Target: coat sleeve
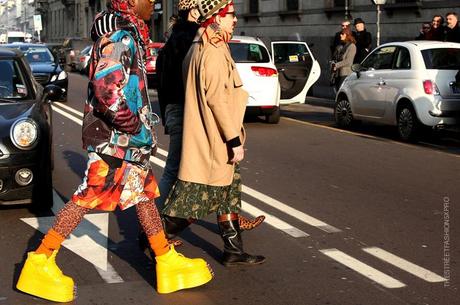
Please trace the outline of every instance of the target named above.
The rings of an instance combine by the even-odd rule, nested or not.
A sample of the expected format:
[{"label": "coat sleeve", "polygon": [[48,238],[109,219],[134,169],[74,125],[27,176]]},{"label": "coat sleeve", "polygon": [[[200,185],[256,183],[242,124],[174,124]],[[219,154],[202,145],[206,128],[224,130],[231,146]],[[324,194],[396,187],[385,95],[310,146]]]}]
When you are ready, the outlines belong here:
[{"label": "coat sleeve", "polygon": [[127,133],[135,134],[140,131],[141,123],[137,115],[129,109],[123,90],[128,83],[134,46],[133,38],[126,36],[119,42],[110,41],[101,46],[100,55],[91,84],[93,88],[96,99],[93,100],[92,105],[97,113],[103,117],[107,123],[112,125],[117,130]]},{"label": "coat sleeve", "polygon": [[228,70],[230,66],[225,57],[218,48],[209,48],[209,51],[203,59],[203,64],[201,68],[204,75],[204,80],[206,99],[207,103],[210,108],[217,123],[223,138],[227,142],[239,136],[241,125],[240,127],[231,112],[230,102],[232,102],[230,99],[230,90],[233,90],[234,82],[230,79],[231,71]]},{"label": "coat sleeve", "polygon": [[345,53],[342,61],[336,63],[335,65],[337,69],[344,67],[351,67],[353,63],[356,53],[356,48],[355,44],[350,44]]}]

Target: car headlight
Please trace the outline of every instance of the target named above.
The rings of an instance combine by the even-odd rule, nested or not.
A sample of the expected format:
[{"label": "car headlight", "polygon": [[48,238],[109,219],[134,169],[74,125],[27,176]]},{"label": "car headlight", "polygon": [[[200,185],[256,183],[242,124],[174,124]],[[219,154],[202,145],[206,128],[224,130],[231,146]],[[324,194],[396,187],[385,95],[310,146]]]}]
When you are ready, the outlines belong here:
[{"label": "car headlight", "polygon": [[14,145],[20,149],[27,150],[32,149],[35,145],[37,141],[38,137],[38,128],[37,124],[33,121],[29,119],[20,119],[13,124],[10,131],[10,137]]},{"label": "car headlight", "polygon": [[64,71],[62,71],[58,74],[56,74],[51,77],[50,82],[53,82],[57,80],[63,80],[67,78],[67,73]]},{"label": "car headlight", "polygon": [[67,73],[65,71],[61,71],[59,74],[57,79],[59,80],[63,80],[67,78]]}]

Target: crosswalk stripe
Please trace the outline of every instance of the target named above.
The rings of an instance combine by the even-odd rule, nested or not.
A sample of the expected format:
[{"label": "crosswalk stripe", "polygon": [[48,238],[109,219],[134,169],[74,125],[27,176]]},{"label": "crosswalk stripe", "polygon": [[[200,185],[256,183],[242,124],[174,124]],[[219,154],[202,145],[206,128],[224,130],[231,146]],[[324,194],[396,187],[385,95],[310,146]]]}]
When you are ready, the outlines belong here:
[{"label": "crosswalk stripe", "polygon": [[446,279],[424,268],[410,262],[393,254],[382,249],[377,247],[369,247],[367,248],[363,248],[363,252],[364,251],[382,260],[403,270],[407,272],[428,282],[442,282],[446,281]]},{"label": "crosswalk stripe", "polygon": [[356,259],[337,249],[326,249],[320,250],[320,252],[351,269],[375,282],[383,286],[384,287],[392,289],[405,287],[406,285],[400,281]]},{"label": "crosswalk stripe", "polygon": [[330,225],[320,220],[298,210],[266,195],[247,186],[243,185],[242,191],[252,197],[257,199],[266,204],[287,214],[305,223],[318,228],[328,233],[332,233],[341,232],[341,230]]},{"label": "crosswalk stripe", "polygon": [[268,224],[282,231],[295,238],[304,237],[308,237],[308,234],[298,229],[276,217],[261,210],[255,207],[244,201],[242,201],[242,210],[255,217],[262,214],[266,216],[264,223]]},{"label": "crosswalk stripe", "polygon": [[84,114],[81,112],[60,102],[54,102],[53,105],[61,107],[66,110],[75,114],[83,118]]}]

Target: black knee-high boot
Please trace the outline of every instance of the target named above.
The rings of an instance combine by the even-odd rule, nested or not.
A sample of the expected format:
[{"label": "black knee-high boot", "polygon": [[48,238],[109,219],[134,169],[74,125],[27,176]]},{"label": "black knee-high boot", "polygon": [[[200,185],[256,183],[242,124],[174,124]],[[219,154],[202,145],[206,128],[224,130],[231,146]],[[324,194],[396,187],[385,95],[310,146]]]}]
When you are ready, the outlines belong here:
[{"label": "black knee-high boot", "polygon": [[174,217],[166,215],[162,215],[162,218],[164,230],[167,238],[170,239],[174,238],[176,236],[180,233],[192,223],[193,223],[193,220],[184,218]]},{"label": "black knee-high boot", "polygon": [[244,265],[254,265],[263,263],[265,261],[265,257],[257,255],[251,255],[244,252],[240,229],[239,227],[238,214],[234,213],[229,214],[218,215],[218,224],[221,236],[224,242],[224,246],[223,257],[222,261],[223,265],[227,267],[231,266]]}]

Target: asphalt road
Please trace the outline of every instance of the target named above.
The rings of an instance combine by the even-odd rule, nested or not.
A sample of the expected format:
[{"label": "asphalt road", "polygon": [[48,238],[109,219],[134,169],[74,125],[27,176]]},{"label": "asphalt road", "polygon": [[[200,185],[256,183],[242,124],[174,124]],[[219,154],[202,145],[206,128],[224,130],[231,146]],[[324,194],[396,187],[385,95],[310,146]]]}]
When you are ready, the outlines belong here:
[{"label": "asphalt road", "polygon": [[[73,277],[78,287],[78,298],[69,304],[198,304],[246,305],[253,304],[294,305],[373,305],[414,304],[451,305],[458,304],[459,249],[458,244],[460,161],[459,141],[455,133],[434,133],[416,145],[397,142],[394,129],[367,124],[350,131],[339,130],[333,127],[331,108],[308,105],[283,106],[283,117],[278,125],[267,125],[259,119],[249,118],[245,123],[248,134],[246,157],[241,165],[243,178],[243,210],[246,215],[264,213],[268,218],[262,226],[243,235],[246,251],[268,257],[266,264],[249,268],[224,268],[219,262],[222,245],[213,216],[190,227],[183,234],[184,245],[178,249],[186,255],[205,258],[215,270],[215,279],[205,286],[168,295],[158,295],[154,289],[154,266],[148,252],[138,249],[137,234],[138,227],[134,209],[122,212],[90,214],[60,251],[57,261],[65,273]],[[0,305],[15,305],[52,304],[47,301],[28,296],[13,289],[26,252],[35,249],[52,221],[53,210],[36,216],[24,206],[14,207],[0,207]],[[87,154],[81,148],[81,116],[86,88],[86,78],[71,73],[68,103],[54,103],[54,137],[55,159],[54,182],[56,207],[68,200],[84,175]],[[168,143],[160,125],[158,132],[160,143],[159,154],[152,160],[157,178],[161,176]],[[152,99],[156,108],[155,95]]]}]

